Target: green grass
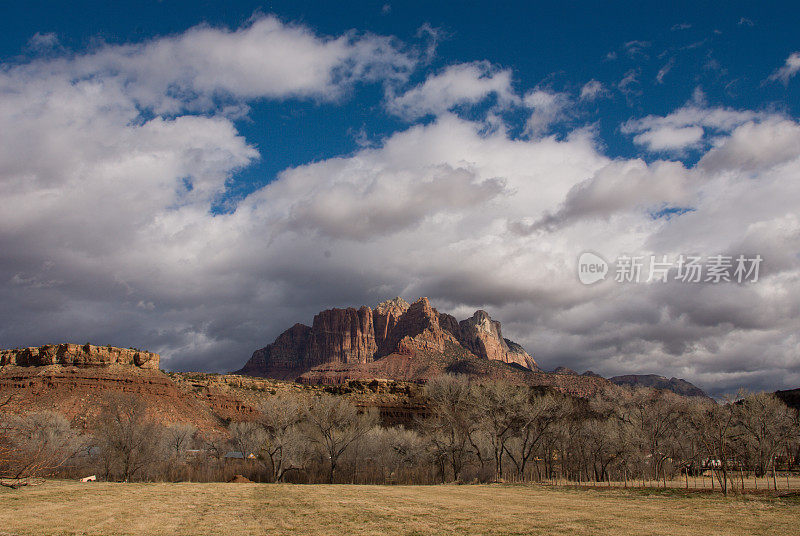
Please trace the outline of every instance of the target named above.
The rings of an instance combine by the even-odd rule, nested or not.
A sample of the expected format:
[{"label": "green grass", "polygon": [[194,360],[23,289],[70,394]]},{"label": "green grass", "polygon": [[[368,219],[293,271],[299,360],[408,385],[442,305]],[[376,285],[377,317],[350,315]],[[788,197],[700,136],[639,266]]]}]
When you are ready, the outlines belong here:
[{"label": "green grass", "polygon": [[523,485],[429,486],[390,486],[154,483],[150,484],[82,483],[59,481],[24,489],[0,491],[0,535],[231,535],[238,534],[357,535],[520,534],[591,535],[595,534],[712,535],[798,534],[800,530],[800,506],[795,498],[724,497],[708,493],[686,493],[609,489],[579,489]]}]

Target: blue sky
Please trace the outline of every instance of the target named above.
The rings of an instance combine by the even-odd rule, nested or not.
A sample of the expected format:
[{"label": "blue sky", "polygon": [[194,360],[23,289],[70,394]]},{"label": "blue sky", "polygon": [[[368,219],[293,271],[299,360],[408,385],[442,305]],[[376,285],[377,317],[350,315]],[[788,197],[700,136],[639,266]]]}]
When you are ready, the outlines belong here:
[{"label": "blue sky", "polygon": [[[612,89],[633,70],[636,80],[627,96],[615,90],[610,96],[583,107],[571,123],[597,123],[610,156],[650,156],[619,131],[619,124],[630,118],[650,114],[665,115],[690,99],[695,88],[701,86],[709,103],[748,109],[780,109],[797,116],[800,97],[797,84],[763,83],[794,50],[800,7],[790,2],[777,2],[764,6],[746,2],[667,2],[568,2],[560,3],[508,2],[495,9],[482,2],[349,2],[345,5],[314,2],[182,2],[169,0],[126,3],[90,2],[21,2],[5,9],[6,26],[0,41],[0,57],[11,62],[28,51],[32,35],[54,33],[63,47],[76,53],[105,43],[124,44],[182,32],[195,25],[236,28],[260,13],[274,14],[286,22],[308,25],[321,35],[339,35],[349,30],[395,36],[411,47],[425,48],[430,40],[419,29],[428,24],[438,33],[435,57],[410,77],[420,82],[426,74],[454,63],[482,60],[513,70],[513,85],[520,90],[540,86],[577,95],[585,82],[595,79]],[[240,196],[269,181],[284,168],[357,150],[359,134],[374,142],[408,124],[382,112],[382,89],[373,84],[357,87],[333,107],[308,100],[291,102],[259,101],[249,103],[251,110],[236,126],[260,150],[263,159],[237,175],[231,195]],[[656,77],[665,66],[668,70],[659,84]],[[698,155],[685,154],[686,161]]]},{"label": "blue sky", "polygon": [[[399,294],[410,300],[426,294],[441,309],[463,318],[484,307],[548,369],[560,365],[607,374],[655,372],[685,377],[716,393],[737,388],[793,387],[800,382],[798,260],[800,42],[796,31],[800,7],[792,3],[632,2],[506,3],[356,2],[165,2],[22,2],[0,7],[0,183],[3,215],[0,219],[0,296],[9,306],[0,323],[0,347],[67,341],[146,347],[162,353],[167,368],[230,371],[287,327],[326,307],[368,304]],[[575,258],[586,249],[605,255],[763,254],[765,271],[760,283],[750,285],[580,286],[574,275]]]}]

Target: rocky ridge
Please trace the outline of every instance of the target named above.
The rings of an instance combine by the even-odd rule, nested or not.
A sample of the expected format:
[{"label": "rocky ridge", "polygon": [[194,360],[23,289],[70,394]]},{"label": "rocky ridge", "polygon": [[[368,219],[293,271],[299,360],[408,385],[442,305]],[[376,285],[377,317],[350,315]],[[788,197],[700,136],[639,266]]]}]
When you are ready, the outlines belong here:
[{"label": "rocky ridge", "polygon": [[[472,317],[459,322],[453,316],[438,312],[424,296],[411,304],[398,297],[381,303],[373,310],[365,305],[359,308],[331,309],[317,313],[311,326],[297,324],[277,337],[273,343],[254,352],[250,359],[238,373],[249,375],[286,379],[292,379],[304,376],[305,382],[322,375],[319,380],[330,380],[331,375],[341,376],[344,371],[353,371],[353,376],[361,378],[382,372],[398,373],[401,369],[406,371],[400,379],[416,379],[426,369],[430,368],[428,363],[407,363],[406,358],[423,357],[428,358],[455,357],[502,362],[532,371],[539,371],[534,359],[518,344],[503,337],[500,323],[492,319],[486,311],[478,310]],[[379,366],[368,365],[379,360]]]},{"label": "rocky ridge", "polygon": [[18,349],[0,350],[0,366],[10,365],[27,366],[68,365],[80,367],[102,366],[115,364],[136,366],[144,369],[159,370],[160,354],[134,349],[127,349],[108,346],[97,346],[89,344],[80,345],[65,343]]},{"label": "rocky ridge", "polygon": [[618,385],[634,387],[649,387],[671,391],[682,396],[693,397],[708,398],[708,395],[702,390],[686,380],[673,377],[667,378],[663,376],[652,374],[646,375],[626,375],[611,377],[609,381]]}]

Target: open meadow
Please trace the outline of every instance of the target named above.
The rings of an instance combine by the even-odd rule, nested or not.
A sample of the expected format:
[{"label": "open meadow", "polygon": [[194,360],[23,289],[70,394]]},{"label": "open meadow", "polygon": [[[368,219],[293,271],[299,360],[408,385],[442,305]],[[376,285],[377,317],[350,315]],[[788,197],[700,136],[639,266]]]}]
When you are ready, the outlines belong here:
[{"label": "open meadow", "polygon": [[267,534],[338,535],[537,534],[587,535],[592,534],[713,535],[800,534],[800,497],[732,496],[675,490],[582,489],[531,485],[473,485],[403,486],[182,483],[86,483],[50,481],[36,487],[0,491],[0,535],[210,535]]}]

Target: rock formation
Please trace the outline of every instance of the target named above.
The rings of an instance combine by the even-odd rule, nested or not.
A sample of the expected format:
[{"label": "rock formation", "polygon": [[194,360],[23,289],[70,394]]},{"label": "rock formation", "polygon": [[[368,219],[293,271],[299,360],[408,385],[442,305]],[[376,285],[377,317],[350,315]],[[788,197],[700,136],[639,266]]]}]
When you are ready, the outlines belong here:
[{"label": "rock formation", "polygon": [[443,329],[440,324],[440,315],[430,304],[428,298],[422,297],[408,308],[388,334],[376,357],[381,357],[392,354],[415,355],[420,352],[435,353],[444,353],[448,342],[458,346],[458,340],[449,332]]},{"label": "rock formation", "polygon": [[320,364],[327,362],[364,363],[371,361],[377,349],[373,324],[373,314],[371,308],[363,306],[357,310],[353,308],[341,309],[332,309],[321,312],[315,316],[311,330],[311,342],[309,350],[309,359],[311,363]]},{"label": "rock formation", "polygon": [[506,358],[506,362],[510,363],[514,363],[532,370],[539,370],[539,368],[532,356],[527,353],[522,346],[508,339],[503,339],[508,347],[508,350]]},{"label": "rock formation", "polygon": [[539,369],[532,357],[526,352],[522,346],[507,339],[503,339],[500,322],[491,319],[488,313],[482,310],[477,310],[472,317],[459,322],[460,340],[463,345],[479,357],[501,361],[507,363],[513,363],[532,370]]},{"label": "rock formation", "polygon": [[266,376],[281,379],[291,379],[318,363],[312,363],[309,358],[309,351],[311,340],[311,327],[298,323],[283,333],[271,344],[254,352],[251,358],[240,372],[247,375]]},{"label": "rock formation", "polygon": [[687,381],[679,378],[667,378],[661,375],[650,374],[646,375],[625,375],[612,377],[608,380],[615,384],[636,387],[651,387],[671,391],[682,396],[692,397],[709,398],[704,391]]},{"label": "rock formation", "polygon": [[400,318],[409,309],[409,305],[403,298],[397,297],[391,300],[387,300],[379,304],[374,311],[373,320],[376,343],[379,349]]},{"label": "rock formation", "polygon": [[10,365],[25,366],[69,365],[80,367],[104,366],[114,364],[131,365],[145,369],[159,370],[160,357],[158,354],[135,349],[126,349],[108,346],[87,345],[68,344],[46,345],[39,347],[32,347],[20,349],[0,350],[0,366]]},{"label": "rock formation", "polygon": [[92,345],[54,344],[31,348],[0,350],[0,391],[4,404],[3,411],[17,412],[36,411],[58,411],[80,428],[90,428],[109,396],[120,394],[138,396],[146,401],[149,413],[163,423],[190,422],[202,429],[213,429],[219,426],[220,418],[232,417],[246,410],[236,401],[212,391],[207,392],[183,390],[166,374],[159,370],[160,358],[158,354],[141,350]]},{"label": "rock formation", "polygon": [[[325,374],[355,374],[350,364],[366,364],[391,356],[399,356],[423,358],[470,358],[501,362],[532,370],[539,370],[534,360],[521,346],[502,337],[500,323],[494,320],[484,311],[478,311],[469,319],[459,322],[453,316],[438,312],[424,296],[410,305],[400,297],[380,303],[374,311],[368,307],[326,310],[316,315],[311,327],[297,324],[282,334],[271,344],[257,351],[238,373],[284,379],[293,379],[317,367],[323,367]],[[400,369],[414,370],[414,376],[426,369],[426,363],[404,364],[402,360],[382,363],[394,372]],[[376,373],[382,368],[378,366],[363,369],[358,377],[365,375],[367,369]]]}]

